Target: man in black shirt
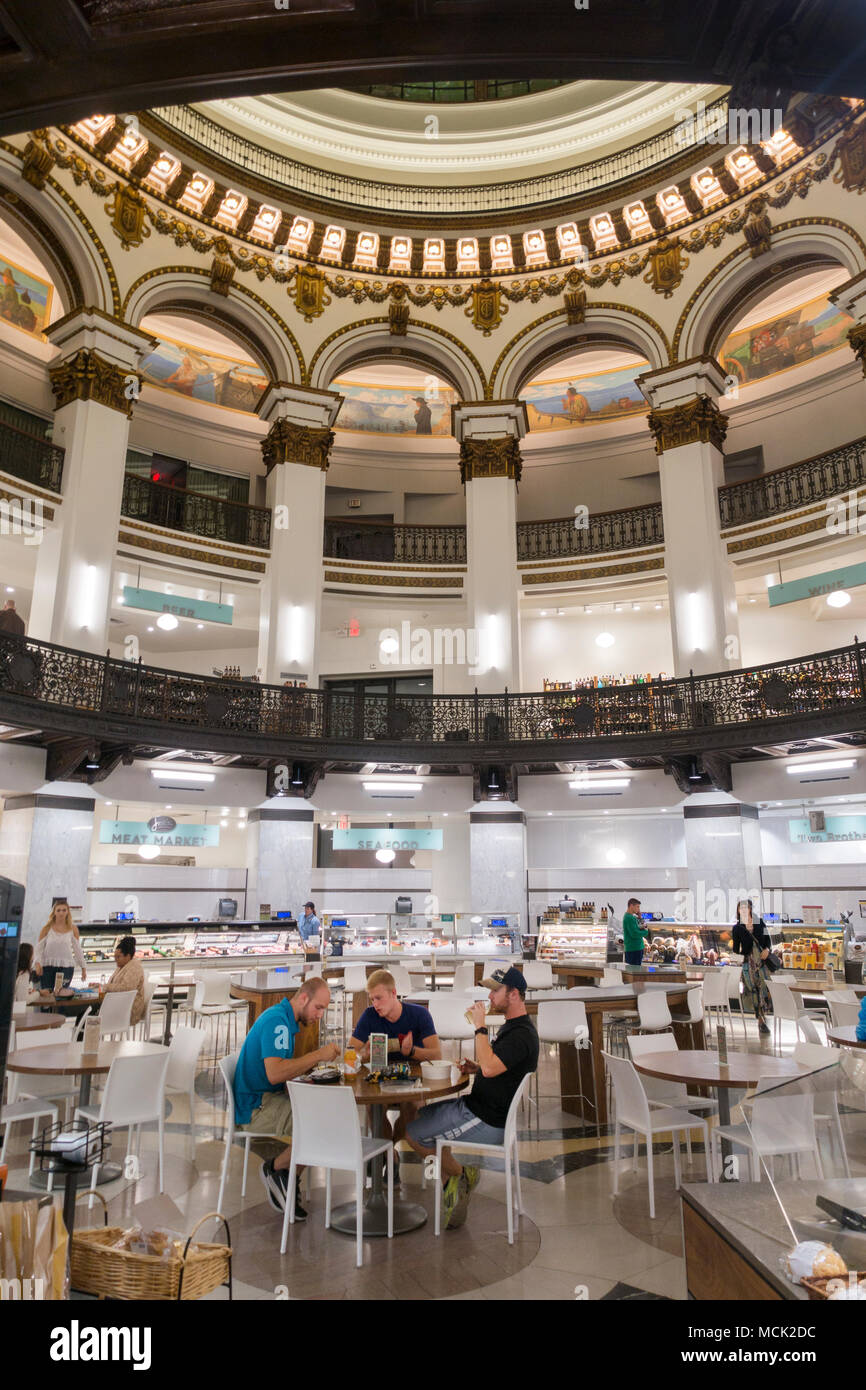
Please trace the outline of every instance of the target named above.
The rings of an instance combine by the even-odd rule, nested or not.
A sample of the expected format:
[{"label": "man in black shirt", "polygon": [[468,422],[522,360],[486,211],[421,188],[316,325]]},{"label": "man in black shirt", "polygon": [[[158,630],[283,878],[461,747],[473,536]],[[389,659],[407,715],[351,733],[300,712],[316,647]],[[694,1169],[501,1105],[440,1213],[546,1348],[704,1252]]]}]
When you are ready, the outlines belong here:
[{"label": "man in black shirt", "polygon": [[[509,1107],[524,1077],[538,1067],[539,1041],[535,1027],[527,1015],[524,999],[526,984],[522,971],[511,968],[495,970],[481,985],[489,989],[489,1012],[503,1015],[506,1021],[491,1044],[485,1024],[485,1003],[478,1001],[471,1010],[475,1029],[475,1062],[463,1062],[460,1070],[475,1077],[473,1088],[466,1096],[424,1107],[409,1125],[405,1136],[415,1151],[425,1157],[435,1152],[436,1138],[502,1144]],[[458,1165],[449,1148],[442,1148],[442,1173],[445,1225],[451,1230],[465,1222],[469,1198],[480,1177],[478,1167]]]}]

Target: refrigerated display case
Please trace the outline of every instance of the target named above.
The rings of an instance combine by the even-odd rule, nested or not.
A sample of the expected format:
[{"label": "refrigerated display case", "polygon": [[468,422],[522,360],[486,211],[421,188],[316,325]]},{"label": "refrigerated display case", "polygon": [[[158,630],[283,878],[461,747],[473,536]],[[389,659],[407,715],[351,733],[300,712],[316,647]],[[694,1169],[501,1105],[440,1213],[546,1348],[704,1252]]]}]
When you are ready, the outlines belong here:
[{"label": "refrigerated display case", "polygon": [[114,950],[121,937],[132,935],[136,942],[136,953],[148,974],[158,970],[171,962],[194,965],[197,970],[211,965],[231,968],[236,962],[239,969],[247,969],[259,964],[272,966],[295,958],[300,962],[304,961],[301,939],[294,923],[277,932],[272,921],[256,923],[232,923],[230,932],[217,924],[163,923],[82,924],[80,931],[82,950],[89,974],[110,972],[115,969]]},{"label": "refrigerated display case", "polygon": [[465,958],[504,957],[521,959],[522,955],[520,920],[519,914],[513,913],[476,914],[458,913],[455,920],[456,954]]},{"label": "refrigerated display case", "polygon": [[575,901],[568,907],[564,899],[560,906],[550,905],[544,912],[540,921],[536,956],[538,960],[554,963],[590,965],[604,967],[607,959],[608,939],[607,909],[602,908],[597,921],[595,903],[584,901],[579,907]]},{"label": "refrigerated display case", "polygon": [[426,917],[419,915],[390,914],[389,953],[397,957],[424,957],[434,954],[438,956],[455,953],[454,934],[455,926],[453,917]]},{"label": "refrigerated display case", "polygon": [[323,932],[323,958],[363,958],[368,955],[383,956],[388,955],[389,923],[388,914],[343,914],[322,912],[321,917]]}]

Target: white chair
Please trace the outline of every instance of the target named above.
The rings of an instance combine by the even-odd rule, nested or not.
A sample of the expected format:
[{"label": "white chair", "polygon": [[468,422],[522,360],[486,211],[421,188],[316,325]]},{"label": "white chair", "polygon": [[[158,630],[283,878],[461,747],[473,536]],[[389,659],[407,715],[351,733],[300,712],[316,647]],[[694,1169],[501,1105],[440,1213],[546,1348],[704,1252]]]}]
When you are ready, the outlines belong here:
[{"label": "white chair", "polygon": [[621,986],[623,982],[622,972],[622,968],[610,967],[604,967],[602,975],[597,987],[602,988],[613,988]]},{"label": "white chair", "polygon": [[798,1030],[802,1035],[802,1039],[807,1043],[823,1047],[819,1033],[813,1021],[804,1015],[797,1018],[797,1026]]},{"label": "white chair", "polygon": [[550,962],[536,960],[523,962],[523,971],[527,992],[553,989],[557,983]]},{"label": "white chair", "polygon": [[[165,1082],[169,1059],[169,1050],[163,1047],[160,1052],[140,1057],[115,1057],[111,1065],[99,1106],[77,1106],[75,1115],[94,1123],[108,1123],[113,1127],[128,1127],[127,1156],[131,1152],[133,1128],[137,1130],[136,1151],[140,1149],[141,1125],[156,1121],[158,1128],[158,1165],[159,1193],[164,1191],[164,1136]],[[95,1192],[101,1165],[97,1162],[93,1167],[90,1191]]]},{"label": "white chair", "polygon": [[204,1030],[197,1028],[182,1026],[175,1030],[169,1048],[169,1059],[165,1085],[166,1092],[182,1092],[188,1096],[190,1113],[190,1123],[193,1147],[196,1143],[195,1103],[195,1081],[198,1061],[204,1045],[205,1039]]},{"label": "white chair", "polygon": [[475,984],[475,970],[474,961],[459,962],[455,967],[452,983],[452,992],[457,993],[473,989]]},{"label": "white chair", "polygon": [[[38,1137],[40,1117],[53,1124],[58,1118],[58,1110],[56,1105],[34,1097],[23,1099],[20,1082],[31,1079],[24,1074],[7,1072],[7,1103],[0,1105],[0,1126],[5,1127],[0,1153],[0,1164],[5,1163],[9,1138],[12,1127],[15,1123],[32,1119],[33,1123],[31,1140],[35,1141]],[[25,1047],[37,1046],[54,1040],[51,1035],[56,1031],[66,1030],[41,1029],[26,1033]],[[10,1053],[15,1050],[15,1024],[11,1023],[8,1048]],[[31,1147],[28,1174],[32,1175],[35,1163],[35,1156]],[[52,1185],[52,1175],[49,1175],[49,1191]]]},{"label": "white chair", "polygon": [[[712,1026],[714,1019],[725,1027],[726,1020],[730,1027],[731,1034],[733,1038],[733,1019],[730,1007],[730,999],[728,979],[725,968],[713,968],[705,973],[703,979],[703,1004],[706,1016],[707,1033],[712,1036]],[[745,1017],[742,1018],[745,1031]]]},{"label": "white chair", "polygon": [[859,1002],[852,1003],[830,1000],[830,1009],[831,1027],[836,1028],[856,1025],[858,1021],[861,1007]]},{"label": "white chair", "polygon": [[651,1108],[639,1076],[630,1060],[603,1053],[613,1087],[615,1100],[614,1167],[614,1195],[618,1194],[620,1133],[624,1126],[635,1133],[633,1167],[637,1167],[637,1140],[642,1134],[646,1142],[650,1218],[655,1218],[652,1139],[658,1133],[671,1133],[674,1141],[673,1152],[676,1189],[681,1186],[681,1166],[678,1133],[695,1129],[702,1131],[706,1153],[708,1180],[710,1176],[708,1130],[707,1123],[682,1108],[663,1106]]},{"label": "white chair", "polygon": [[773,1040],[774,1050],[781,1050],[783,1020],[795,1023],[795,1037],[797,1024],[801,1017],[826,1023],[826,1012],[822,1009],[807,1009],[802,1006],[787,984],[771,979],[769,983],[769,992],[773,1007]]},{"label": "white chair", "polygon": [[742,1022],[744,1041],[747,1037],[746,1017],[743,1005],[742,990],[742,971],[739,965],[725,965],[722,969],[727,985],[729,1015],[732,1021],[732,1036],[733,1034],[733,1012],[730,1007],[732,1000],[736,1001],[737,1007],[736,1011]]},{"label": "white chair", "polygon": [[[519,1108],[528,1092],[532,1073],[526,1073],[511,1101],[508,1111],[502,1144],[482,1143],[469,1140],[457,1141],[439,1137],[436,1142],[437,1172],[441,1173],[442,1150],[447,1147],[453,1152],[501,1153],[504,1159],[506,1188],[507,1229],[509,1246],[514,1244],[515,1212],[518,1219],[523,1214],[517,1133],[517,1116]],[[438,1237],[441,1233],[442,1182],[437,1178],[434,1212],[434,1234]]]},{"label": "white chair", "polygon": [[389,1139],[366,1138],[361,1135],[359,1112],[353,1093],[349,1087],[326,1088],[292,1081],[288,1086],[292,1109],[292,1140],[288,1187],[289,1198],[286,1203],[282,1229],[280,1252],[285,1253],[289,1226],[295,1219],[294,1195],[298,1164],[326,1168],[325,1228],[329,1230],[331,1219],[331,1174],[334,1169],[353,1172],[355,1177],[356,1228],[356,1265],[360,1268],[363,1262],[363,1225],[366,1164],[385,1154],[387,1166],[388,1239],[393,1238],[393,1199],[394,1155],[393,1142]]},{"label": "white chair", "polygon": [[[582,1001],[539,1002],[536,1024],[540,1044],[572,1044],[578,1048],[587,1048],[589,1041],[589,1031],[585,1006]],[[537,1132],[540,1132],[540,1100],[557,1097],[541,1097],[539,1093],[540,1064],[535,1073],[535,1097]],[[581,1122],[585,1124],[584,1095],[582,1091],[573,1096],[564,1093],[560,1099],[581,1097]],[[594,1095],[591,1102],[597,1119],[597,1101]]]},{"label": "white chair", "polygon": [[467,1021],[465,1014],[471,1003],[465,995],[436,991],[430,995],[428,1008],[433,1020],[436,1033],[441,1041],[458,1041],[458,1056],[462,1059],[462,1047],[464,1042],[475,1038],[475,1026]]},{"label": "white chair", "polygon": [[209,1020],[215,1020],[214,1059],[219,1060],[219,1042],[220,1020],[224,1018],[226,1026],[225,1046],[227,1051],[231,1045],[230,1034],[234,1029],[234,1045],[237,1049],[237,1024],[238,1010],[230,995],[231,977],[228,973],[213,971],[196,978],[196,987],[192,1007],[193,1016],[199,1027],[205,1027]]},{"label": "white chair", "polygon": [[[62,1100],[65,1104],[65,1112],[68,1119],[70,1106],[77,1099],[79,1092],[78,1078],[74,1076],[10,1073],[6,1074],[12,1099],[13,1078],[17,1089],[17,1099],[31,1099],[36,1100],[44,1098],[54,1101]],[[18,1046],[29,1048],[43,1046],[62,1046],[74,1041],[75,1020],[71,1019],[57,1029],[42,1028],[29,1031],[18,1037]]]},{"label": "white chair", "polygon": [[398,996],[402,998],[412,992],[412,988],[408,968],[397,962],[389,964],[387,968],[394,978]]},{"label": "white chair", "polygon": [[816,1103],[819,1108],[814,1111],[814,1118],[817,1125],[826,1126],[831,1138],[839,1146],[845,1178],[850,1178],[851,1174],[838,1106],[836,1086],[836,1074],[829,1069],[839,1066],[840,1052],[832,1048],[809,1042],[799,1042],[794,1047],[793,1060],[801,1065],[809,1067],[814,1072],[828,1073],[815,1081],[818,1088]]},{"label": "white chair", "polygon": [[[712,1100],[690,1095],[685,1083],[650,1076],[638,1072],[639,1079],[651,1107],[673,1107],[709,1115],[717,1113],[718,1103]],[[652,1034],[630,1034],[627,1039],[632,1060],[652,1052],[675,1052],[679,1050],[674,1035],[668,1031]],[[692,1156],[690,1131],[686,1131],[687,1154],[690,1161]]]},{"label": "white chair", "polygon": [[104,994],[99,1011],[100,1033],[103,1038],[121,1038],[131,1031],[131,1012],[136,996],[136,991],[115,991]]},{"label": "white chair", "polygon": [[638,1010],[642,1032],[659,1032],[671,1028],[673,1022],[666,996],[662,991],[648,990],[639,994],[637,998]]},{"label": "white chair", "polygon": [[282,1135],[236,1130],[234,1093],[233,1088],[239,1053],[235,1052],[219,1060],[218,1065],[226,1088],[226,1124],[225,1143],[217,1208],[217,1212],[221,1213],[231,1151],[236,1133],[241,1133],[244,1143],[244,1154],[241,1197],[245,1197],[250,1146],[252,1140],[261,1138],[284,1139]]},{"label": "white chair", "polygon": [[824,992],[824,999],[828,1004],[834,1001],[841,1003],[849,1003],[859,1005],[860,1001],[854,989],[849,987]]},{"label": "white chair", "polygon": [[164,1029],[165,1011],[165,1004],[154,1004],[153,1000],[158,981],[156,977],[152,976],[145,979],[144,988],[144,997],[145,1011],[143,1017],[132,1029],[133,1036],[150,1042],[152,1035],[153,1025],[157,1020],[161,1020]]},{"label": "white chair", "polygon": [[752,1181],[761,1181],[761,1159],[770,1160],[776,1156],[791,1156],[796,1163],[797,1177],[801,1178],[800,1159],[803,1153],[811,1154],[820,1180],[824,1177],[816,1133],[813,1094],[767,1095],[763,1093],[779,1088],[778,1079],[766,1078],[760,1081],[752,1104],[750,1121],[744,1123],[716,1126],[711,1132],[711,1138],[714,1173],[720,1174],[722,1168],[721,1145],[723,1139],[738,1147],[745,1149],[749,1156]]}]

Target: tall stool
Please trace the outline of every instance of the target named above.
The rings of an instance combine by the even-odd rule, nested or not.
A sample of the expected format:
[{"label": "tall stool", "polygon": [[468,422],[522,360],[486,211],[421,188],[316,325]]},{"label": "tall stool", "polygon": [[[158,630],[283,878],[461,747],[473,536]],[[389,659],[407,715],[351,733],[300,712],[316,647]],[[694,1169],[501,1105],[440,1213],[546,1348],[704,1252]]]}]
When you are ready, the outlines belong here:
[{"label": "tall stool", "polygon": [[[589,1046],[589,1030],[584,1002],[563,1000],[562,1002],[548,1001],[538,1003],[537,1030],[540,1043],[556,1044],[557,1050],[561,1045],[570,1043],[579,1048]],[[539,1067],[535,1071],[535,1097],[529,1093],[530,1102],[536,1105],[536,1134],[540,1133],[540,1099],[556,1099],[552,1096],[540,1096]],[[581,1123],[586,1124],[585,1109],[586,1098],[582,1089],[575,1093],[563,1093],[560,1099],[581,1098]],[[593,1088],[592,1103],[596,1120],[598,1114],[597,1099]]]}]

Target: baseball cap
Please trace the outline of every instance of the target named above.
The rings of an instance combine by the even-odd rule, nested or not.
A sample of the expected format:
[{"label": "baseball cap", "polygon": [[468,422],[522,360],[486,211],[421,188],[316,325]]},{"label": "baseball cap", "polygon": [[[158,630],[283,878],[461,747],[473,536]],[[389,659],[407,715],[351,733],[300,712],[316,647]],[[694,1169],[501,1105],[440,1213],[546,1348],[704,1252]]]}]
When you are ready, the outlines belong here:
[{"label": "baseball cap", "polygon": [[481,986],[488,989],[495,990],[503,986],[517,989],[523,994],[526,989],[526,982],[523,972],[512,967],[505,969],[501,968],[493,971],[490,976],[481,980]]}]

